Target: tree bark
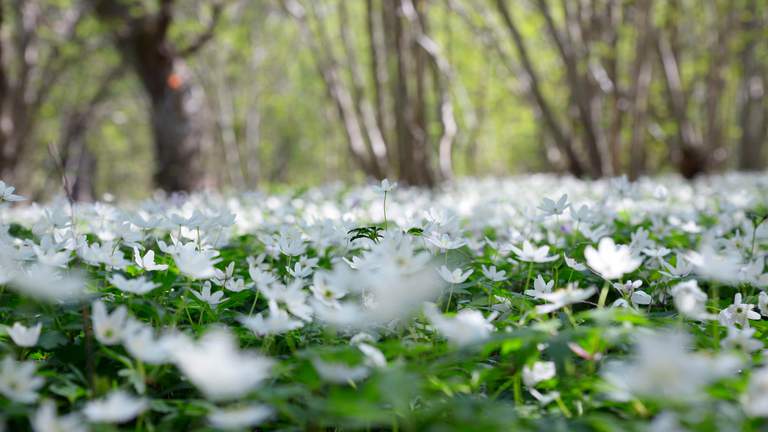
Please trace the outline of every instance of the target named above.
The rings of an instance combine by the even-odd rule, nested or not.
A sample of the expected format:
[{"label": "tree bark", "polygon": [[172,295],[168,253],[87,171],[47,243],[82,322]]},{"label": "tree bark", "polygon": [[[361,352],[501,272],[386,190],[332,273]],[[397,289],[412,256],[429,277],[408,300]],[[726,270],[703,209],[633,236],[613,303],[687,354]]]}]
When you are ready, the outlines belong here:
[{"label": "tree bark", "polygon": [[653,0],[639,0],[635,12],[635,24],[637,31],[637,36],[635,44],[636,53],[633,65],[631,115],[631,130],[629,176],[630,180],[635,180],[645,171],[646,159],[646,135],[649,93],[653,70],[651,59],[653,47],[653,35],[652,22]]},{"label": "tree bark", "polygon": [[739,123],[741,130],[741,136],[739,141],[738,162],[739,169],[752,171],[765,169],[765,161],[763,152],[768,136],[768,108],[765,101],[765,94],[767,81],[765,64],[761,63],[757,57],[757,43],[761,30],[765,30],[765,25],[760,22],[757,13],[757,1],[751,0],[748,4],[748,13],[743,14],[744,18],[741,24],[743,29],[746,40],[741,53],[741,59],[742,73],[739,92],[740,105],[739,110]]},{"label": "tree bark", "polygon": [[544,96],[540,84],[540,80],[531,60],[527,47],[504,0],[497,0],[496,5],[506,27],[511,36],[528,81],[528,88],[549,132],[552,136],[557,147],[565,156],[569,172],[577,177],[583,176],[585,171],[575,152],[572,142],[568,137],[570,132],[566,132],[557,119],[549,103]]},{"label": "tree bark", "polygon": [[212,24],[187,48],[177,48],[168,39],[168,32],[173,20],[174,0],[160,0],[158,13],[135,14],[135,4],[103,0],[95,0],[97,12],[101,19],[112,28],[115,45],[126,63],[130,64],[137,75],[148,97],[156,163],[153,177],[156,185],[167,192],[195,190],[203,184],[201,160],[201,134],[195,117],[198,113],[190,100],[195,85],[188,79],[183,56],[191,54],[203,46],[210,38],[220,9],[215,4]]}]

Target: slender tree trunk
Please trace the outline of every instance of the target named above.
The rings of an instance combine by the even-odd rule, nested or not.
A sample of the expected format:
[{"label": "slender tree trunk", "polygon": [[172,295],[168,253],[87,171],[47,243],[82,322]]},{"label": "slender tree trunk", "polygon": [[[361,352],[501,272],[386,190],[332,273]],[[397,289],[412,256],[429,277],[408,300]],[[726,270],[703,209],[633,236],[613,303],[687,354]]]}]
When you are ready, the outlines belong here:
[{"label": "slender tree trunk", "polygon": [[646,159],[646,134],[649,98],[649,92],[653,71],[651,56],[653,47],[652,20],[653,0],[639,0],[635,12],[635,24],[637,31],[635,47],[636,51],[633,67],[631,113],[631,134],[630,149],[629,178],[635,180],[645,171]]},{"label": "slender tree trunk", "polygon": [[528,89],[542,118],[558,149],[565,157],[569,172],[578,178],[586,173],[573,147],[573,141],[569,138],[570,132],[565,130],[556,117],[550,103],[545,97],[541,88],[539,77],[534,67],[526,45],[520,32],[504,0],[496,0],[496,6],[508,31],[511,36],[528,82]]},{"label": "slender tree trunk", "polygon": [[756,54],[757,42],[760,35],[760,31],[765,29],[765,25],[761,25],[757,13],[757,1],[751,0],[748,7],[749,13],[744,14],[745,19],[742,24],[746,39],[741,55],[742,74],[739,92],[740,103],[739,112],[739,123],[741,131],[738,155],[739,170],[761,170],[765,168],[764,148],[768,137],[768,109],[765,98],[767,80],[765,64],[760,62]]}]

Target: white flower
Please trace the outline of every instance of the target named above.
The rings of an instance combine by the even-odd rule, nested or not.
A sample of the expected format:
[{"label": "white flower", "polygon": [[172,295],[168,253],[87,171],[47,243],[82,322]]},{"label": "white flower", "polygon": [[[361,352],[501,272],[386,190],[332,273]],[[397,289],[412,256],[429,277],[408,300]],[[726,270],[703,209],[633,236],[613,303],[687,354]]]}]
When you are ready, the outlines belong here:
[{"label": "white flower", "polygon": [[572,219],[577,222],[582,223],[591,223],[596,222],[594,213],[590,207],[586,204],[582,204],[578,209],[574,210],[576,208],[572,205],[569,206],[569,211]]},{"label": "white flower", "polygon": [[548,256],[549,246],[534,247],[528,240],[525,240],[522,246],[522,250],[514,246],[510,246],[510,248],[517,256],[520,261],[539,263],[550,262],[556,260],[560,256],[556,255]]},{"label": "white flower", "polygon": [[248,351],[240,351],[233,336],[230,331],[224,328],[215,327],[204,334],[199,341],[191,341],[184,337],[180,337],[175,343],[169,344],[173,360],[185,376],[209,398],[217,400],[241,398],[259,386],[263,380],[267,378],[272,367],[273,361],[254,352]]},{"label": "white flower", "polygon": [[270,300],[272,300],[285,307],[289,312],[305,321],[311,321],[313,310],[307,303],[307,293],[302,289],[304,282],[300,279],[296,279],[287,285],[276,283],[269,286],[260,287],[260,291]]},{"label": "white flower", "polygon": [[273,414],[273,410],[269,406],[258,404],[252,404],[239,407],[224,409],[214,408],[207,416],[209,422],[214,428],[228,430],[234,429],[238,430],[247,429],[251,429],[268,419]]},{"label": "white flower", "polygon": [[768,417],[768,367],[763,367],[752,372],[746,394],[742,396],[741,402],[746,414],[752,417]]},{"label": "white flower", "polygon": [[448,250],[452,250],[460,248],[468,243],[464,238],[455,238],[450,235],[445,233],[432,232],[422,237],[437,248],[443,251]]},{"label": "white flower", "polygon": [[252,287],[251,285],[246,285],[244,279],[235,277],[226,280],[223,286],[227,290],[234,292],[241,292]]},{"label": "white flower", "polygon": [[142,257],[138,248],[134,246],[134,260],[137,266],[147,271],[163,271],[168,269],[168,265],[164,264],[155,264],[155,254],[153,250],[149,249],[143,257]]},{"label": "white flower", "polygon": [[[652,301],[652,297],[644,291],[638,290],[643,284],[642,280],[631,281],[631,280],[624,283],[613,283],[614,288],[621,292],[623,296],[628,296],[633,306],[644,305],[649,305]],[[616,301],[618,302],[625,301],[623,298]]]},{"label": "white flower", "polygon": [[540,209],[544,214],[546,216],[561,215],[569,207],[567,194],[563,194],[556,202],[551,199],[544,197],[538,207],[539,211]]},{"label": "white flower", "polygon": [[758,297],[758,307],[762,316],[768,316],[768,295],[765,291],[761,291]]},{"label": "white flower", "polygon": [[673,287],[670,292],[673,297],[675,306],[680,313],[690,318],[700,320],[709,319],[713,318],[706,311],[707,295],[700,289],[696,280],[689,280],[678,284]]},{"label": "white flower", "polygon": [[317,359],[313,359],[313,364],[320,377],[326,381],[337,384],[353,383],[364,379],[371,373],[368,367],[364,365],[351,366],[341,363],[332,363]]},{"label": "white flower", "polygon": [[247,316],[240,317],[239,320],[244,326],[259,336],[273,335],[283,333],[303,327],[303,322],[299,320],[295,320],[285,311],[279,308],[276,301],[270,299],[269,304],[269,314],[265,319],[264,313],[260,313],[253,317]]},{"label": "white flower", "polygon": [[540,382],[554,378],[556,374],[555,362],[541,362],[537,361],[532,366],[526,365],[523,367],[522,374],[523,383],[528,387],[533,387]]},{"label": "white flower", "polygon": [[625,245],[616,245],[611,237],[604,237],[599,242],[597,250],[591,246],[586,247],[584,253],[588,266],[605,279],[610,280],[619,279],[625,274],[630,273],[639,267],[642,261],[633,255],[630,248]]},{"label": "white flower", "polygon": [[673,266],[666,261],[662,261],[662,266],[667,270],[660,273],[668,277],[673,278],[681,278],[686,276],[693,271],[693,265],[690,261],[686,259],[681,255],[677,253],[675,261],[675,266]]},{"label": "white flower", "polygon": [[147,409],[148,405],[146,400],[135,397],[122,390],[116,390],[111,392],[101,399],[89,401],[83,410],[83,412],[89,421],[100,423],[125,423],[135,418]]},{"label": "white flower", "polygon": [[703,387],[721,378],[737,371],[740,362],[736,357],[725,355],[714,357],[689,351],[692,341],[689,335],[677,332],[649,332],[638,335],[633,356],[628,360],[609,362],[603,369],[603,377],[611,387],[611,396],[618,400],[628,400],[632,397],[637,397],[666,400],[693,400],[705,397]]},{"label": "white flower", "polygon": [[97,340],[105,345],[114,345],[121,341],[125,327],[128,314],[128,310],[125,306],[121,306],[116,309],[109,315],[105,305],[102,301],[98,300],[92,304],[92,318],[94,333]]},{"label": "white flower", "polygon": [[743,351],[747,353],[751,353],[763,347],[763,343],[759,340],[752,338],[756,330],[753,328],[745,328],[741,329],[734,326],[728,326],[728,334],[726,338],[721,341],[721,345],[723,348]]},{"label": "white flower", "polygon": [[466,309],[457,312],[455,316],[451,317],[444,316],[433,303],[425,303],[424,310],[426,316],[437,330],[450,341],[456,345],[463,346],[478,342],[487,339],[496,328],[490,323],[496,316],[496,311],[487,318],[482,315],[482,313],[476,310]]},{"label": "white flower", "polygon": [[287,267],[286,268],[287,273],[293,277],[299,279],[303,279],[308,277],[312,274],[313,268],[309,266],[303,266],[301,262],[298,262],[294,264],[293,268]]},{"label": "white flower", "polygon": [[201,301],[205,302],[213,308],[224,301],[224,291],[220,290],[212,293],[211,289],[212,289],[210,282],[206,281],[203,285],[200,291],[191,290],[192,294]]},{"label": "white flower", "polygon": [[722,326],[732,326],[736,324],[742,327],[749,327],[749,320],[758,320],[761,318],[760,314],[753,310],[755,306],[754,304],[750,304],[742,303],[742,297],[741,293],[737,293],[734,299],[734,303],[730,305],[725,309],[721,310],[718,319]]},{"label": "white flower", "polygon": [[380,185],[377,185],[373,187],[375,191],[379,192],[380,193],[386,193],[390,192],[396,188],[398,184],[396,183],[398,182],[391,182],[387,179],[386,178],[381,181]]},{"label": "white flower", "polygon": [[284,255],[291,256],[299,256],[304,254],[307,248],[302,239],[301,234],[297,229],[288,229],[286,230],[282,230],[277,238],[277,245],[279,249]]},{"label": "white flower", "polygon": [[528,390],[531,395],[543,406],[547,405],[553,401],[557,400],[560,396],[560,393],[556,391],[548,392],[550,393],[543,394],[534,388],[529,388]]},{"label": "white flower", "polygon": [[36,245],[32,245],[33,249],[37,258],[38,263],[48,266],[53,267],[66,268],[72,257],[71,251],[67,250],[61,251],[52,245],[46,245],[50,247],[44,249],[43,247]]},{"label": "white flower", "polygon": [[26,327],[16,321],[11,328],[7,330],[8,334],[16,345],[22,347],[32,347],[37,344],[42,328],[42,323],[38,323],[34,326],[30,327]]},{"label": "white flower", "polygon": [[56,406],[54,402],[50,400],[44,400],[40,405],[30,420],[34,432],[86,432],[87,428],[83,423],[79,415],[75,414],[70,414],[63,416],[58,416],[56,410]]},{"label": "white flower", "polygon": [[189,243],[178,248],[173,255],[174,260],[180,272],[193,279],[208,279],[216,276],[216,270],[214,266],[221,259],[215,259],[219,252],[211,250],[198,251],[193,243]]},{"label": "white flower", "polygon": [[35,375],[36,369],[36,364],[30,361],[18,362],[10,357],[5,357],[0,364],[0,393],[9,399],[21,403],[31,403],[37,400],[38,395],[37,390],[41,388],[45,382],[43,378]]},{"label": "white flower", "polygon": [[3,181],[0,181],[0,200],[8,202],[12,202],[23,201],[28,199],[24,197],[13,193],[15,191],[15,187],[8,185]]},{"label": "white flower", "polygon": [[642,253],[646,255],[651,258],[655,258],[662,262],[662,258],[672,252],[671,250],[665,247],[661,247],[656,249],[650,248],[646,248],[642,249]]},{"label": "white flower", "polygon": [[723,283],[739,283],[739,275],[742,265],[741,257],[735,253],[728,251],[719,252],[709,244],[705,244],[699,252],[691,252],[686,255],[686,259],[692,264],[696,270],[697,274],[706,279],[716,281]]},{"label": "white flower", "polygon": [[332,307],[336,307],[339,300],[348,294],[347,283],[350,282],[349,273],[344,270],[336,270],[332,273],[324,272],[318,272],[314,274],[313,283],[310,287],[310,290],[316,299],[327,306]]},{"label": "white flower", "polygon": [[129,319],[126,325],[126,329],[123,336],[123,345],[130,355],[148,364],[160,364],[169,361],[169,354],[166,345],[162,339],[155,339],[152,327],[143,324],[133,319]]},{"label": "white flower", "polygon": [[500,282],[506,280],[506,272],[497,270],[495,266],[486,267],[485,265],[482,265],[482,272],[484,276],[488,279],[493,282]]},{"label": "white flower", "polygon": [[578,262],[576,260],[569,257],[565,254],[563,254],[563,256],[567,266],[576,271],[583,271],[587,269],[585,265]]},{"label": "white flower", "polygon": [[278,281],[278,278],[272,273],[266,270],[257,267],[251,266],[249,268],[249,274],[251,278],[257,287],[262,287],[267,286]]},{"label": "white flower", "polygon": [[350,345],[355,345],[363,343],[375,343],[377,339],[374,335],[364,332],[359,332],[353,336],[350,340]]},{"label": "white flower", "polygon": [[524,294],[529,296],[538,298],[542,294],[551,293],[554,286],[554,280],[550,280],[549,282],[546,282],[541,275],[537,275],[536,279],[534,281],[533,285],[533,289],[525,290]]},{"label": "white flower", "polygon": [[639,290],[634,292],[630,296],[630,302],[636,306],[640,305],[645,306],[652,304],[652,297],[644,291]]},{"label": "white flower", "polygon": [[17,275],[12,281],[11,286],[22,294],[33,298],[51,303],[72,302],[79,300],[86,296],[85,288],[86,284],[85,280],[79,273],[73,272],[65,273],[56,268],[39,264],[32,266],[24,272]]},{"label": "white flower", "polygon": [[234,260],[226,266],[225,271],[223,271],[217,268],[214,269],[216,275],[210,280],[219,287],[223,285],[234,276],[235,264]]},{"label": "white flower", "polygon": [[139,295],[143,295],[151,291],[160,286],[160,285],[152,282],[143,277],[141,277],[134,279],[128,279],[118,273],[116,273],[108,278],[109,282],[121,291]]},{"label": "white flower", "polygon": [[620,291],[624,295],[630,294],[642,286],[643,282],[642,280],[637,280],[633,281],[629,280],[622,283],[613,283],[613,287]]},{"label": "white flower", "polygon": [[358,343],[357,346],[360,351],[365,355],[366,359],[366,365],[373,367],[386,367],[387,363],[386,358],[382,352],[377,348],[371,345],[364,343]]},{"label": "white flower", "polygon": [[550,293],[545,293],[537,295],[538,298],[549,302],[550,303],[536,306],[536,313],[543,314],[549,313],[568,305],[581,302],[593,296],[596,290],[593,286],[586,289],[580,289],[570,283],[566,288],[560,289]]},{"label": "white flower", "polygon": [[462,272],[461,268],[454,269],[453,271],[450,270],[444,265],[439,268],[438,272],[441,277],[448,283],[453,284],[460,284],[467,280],[467,279],[474,271],[471,269],[465,272]]}]

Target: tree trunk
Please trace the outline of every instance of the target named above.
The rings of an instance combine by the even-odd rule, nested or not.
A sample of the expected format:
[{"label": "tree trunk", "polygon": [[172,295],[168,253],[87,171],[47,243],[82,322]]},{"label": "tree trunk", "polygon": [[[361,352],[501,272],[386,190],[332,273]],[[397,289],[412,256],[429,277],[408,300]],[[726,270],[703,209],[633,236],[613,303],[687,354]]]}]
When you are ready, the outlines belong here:
[{"label": "tree trunk", "polygon": [[765,166],[763,151],[768,133],[768,109],[765,102],[766,74],[765,65],[760,63],[756,55],[757,38],[763,28],[757,18],[756,4],[754,0],[749,2],[749,13],[744,15],[745,19],[742,24],[745,34],[746,42],[741,53],[742,74],[739,92],[740,101],[739,118],[741,132],[738,157],[739,169],[746,170],[763,170]]},{"label": "tree trunk", "polygon": [[154,175],[154,180],[156,185],[166,191],[190,191],[196,189],[201,183],[200,161],[200,133],[194,129],[190,113],[187,107],[186,95],[187,89],[173,88],[169,86],[162,94],[151,99],[152,129],[156,158],[156,165]]},{"label": "tree trunk", "polygon": [[651,56],[653,44],[652,25],[652,14],[653,0],[640,0],[635,11],[635,24],[637,29],[636,54],[633,67],[631,113],[631,130],[629,176],[630,180],[635,180],[644,172],[646,163],[646,135],[649,93],[653,70]]},{"label": "tree trunk", "polygon": [[188,99],[192,90],[191,85],[182,75],[183,61],[173,55],[162,37],[147,30],[147,26],[136,25],[127,38],[120,40],[119,47],[124,57],[132,63],[149,98],[152,132],[156,162],[153,178],[156,186],[166,191],[191,191],[200,186],[201,178],[200,154],[201,142],[201,134],[195,127],[192,119],[193,113]]},{"label": "tree trunk", "polygon": [[202,185],[201,148],[201,134],[194,119],[195,111],[189,99],[193,89],[192,84],[185,75],[185,67],[181,52],[191,52],[199,48],[210,36],[210,30],[204,34],[192,45],[184,50],[177,50],[167,39],[169,28],[173,19],[173,0],[163,0],[156,14],[137,15],[129,3],[96,0],[96,12],[113,29],[115,44],[125,63],[131,65],[138,77],[148,97],[156,164],[153,177],[155,185],[168,192],[193,190]]}]

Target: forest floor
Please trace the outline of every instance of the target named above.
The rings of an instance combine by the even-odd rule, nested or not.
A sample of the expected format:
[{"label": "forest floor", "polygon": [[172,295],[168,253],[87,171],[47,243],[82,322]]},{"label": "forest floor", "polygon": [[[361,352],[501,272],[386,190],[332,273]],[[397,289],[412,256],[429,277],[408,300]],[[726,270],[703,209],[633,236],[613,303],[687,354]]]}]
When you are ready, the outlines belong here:
[{"label": "forest floor", "polygon": [[0,415],[8,430],[141,430],[374,430],[759,430],[768,414],[767,317],[768,175],[729,174],[686,182],[673,176],[630,183],[621,178],[591,182],[540,175],[494,180],[463,180],[434,192],[389,184],[355,188],[331,186],[273,195],[256,192],[237,195],[200,194],[182,198],[118,204],[18,203],[13,190],[4,186],[0,246]]}]

